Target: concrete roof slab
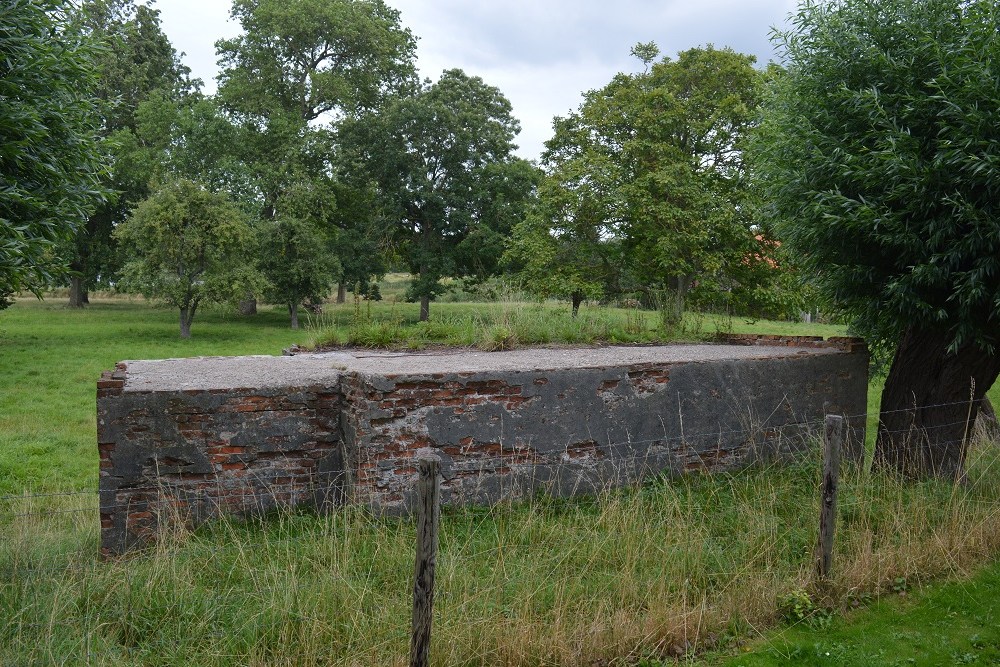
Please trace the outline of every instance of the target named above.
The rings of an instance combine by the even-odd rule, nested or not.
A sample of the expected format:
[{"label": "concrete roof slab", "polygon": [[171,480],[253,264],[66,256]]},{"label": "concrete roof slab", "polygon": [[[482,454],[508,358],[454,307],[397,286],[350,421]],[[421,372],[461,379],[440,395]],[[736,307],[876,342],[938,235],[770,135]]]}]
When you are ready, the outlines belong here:
[{"label": "concrete roof slab", "polygon": [[840,350],[830,347],[764,346],[720,344],[678,344],[672,345],[554,348],[531,348],[499,352],[459,349],[408,352],[391,352],[357,349],[289,356],[203,357],[175,359],[127,361],[126,392],[173,391],[334,385],[343,371],[389,376],[524,371],[634,366],[642,364],[671,364],[728,360],[777,358],[800,355],[835,354]]}]

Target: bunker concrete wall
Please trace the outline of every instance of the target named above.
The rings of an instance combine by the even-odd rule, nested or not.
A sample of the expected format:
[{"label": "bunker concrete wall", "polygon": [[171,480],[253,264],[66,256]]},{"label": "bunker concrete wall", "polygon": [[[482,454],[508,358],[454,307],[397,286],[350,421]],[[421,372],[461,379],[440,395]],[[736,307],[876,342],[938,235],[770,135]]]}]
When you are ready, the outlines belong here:
[{"label": "bunker concrete wall", "polygon": [[458,355],[341,354],[280,358],[247,358],[127,362],[103,376],[98,389],[98,436],[101,459],[102,550],[112,555],[149,543],[168,519],[193,524],[222,512],[255,513],[304,502],[326,508],[350,501],[393,512],[408,510],[416,472],[412,459],[422,450],[434,450],[443,461],[442,499],[447,503],[489,502],[536,493],[571,494],[635,482],[652,473],[731,469],[767,457],[793,455],[811,442],[825,412],[849,415],[847,455],[857,459],[863,454],[868,358],[858,340],[751,336],[733,338],[729,345],[647,348]]}]

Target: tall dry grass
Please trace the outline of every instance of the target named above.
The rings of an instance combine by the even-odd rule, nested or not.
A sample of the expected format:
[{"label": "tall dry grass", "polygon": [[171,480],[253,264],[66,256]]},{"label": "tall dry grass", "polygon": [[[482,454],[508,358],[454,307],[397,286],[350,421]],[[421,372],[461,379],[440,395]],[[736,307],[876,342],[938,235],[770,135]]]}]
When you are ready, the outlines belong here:
[{"label": "tall dry grass", "polygon": [[[566,665],[631,664],[646,659],[671,658],[742,639],[779,620],[788,595],[803,592],[818,606],[846,607],[851,601],[938,578],[963,575],[1000,553],[1000,448],[982,443],[973,450],[967,484],[955,486],[938,482],[911,483],[850,470],[842,483],[834,578],[826,587],[812,585],[813,553],[819,510],[819,464],[812,460],[786,467],[757,467],[726,475],[691,475],[575,499],[537,498],[489,507],[445,508],[442,522],[432,656],[438,665]],[[96,494],[0,499],[0,664],[9,665],[62,664],[111,665],[405,665],[408,637],[414,534],[412,521],[376,516],[360,508],[345,508],[326,517],[285,511],[264,520],[219,520],[194,532],[173,531],[150,553],[106,563],[97,560]]]}]

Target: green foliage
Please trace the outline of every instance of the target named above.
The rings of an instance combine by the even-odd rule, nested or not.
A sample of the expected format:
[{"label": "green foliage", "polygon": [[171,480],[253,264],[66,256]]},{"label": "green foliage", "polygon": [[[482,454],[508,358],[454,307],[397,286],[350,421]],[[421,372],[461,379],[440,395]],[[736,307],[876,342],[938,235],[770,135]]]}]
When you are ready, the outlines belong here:
[{"label": "green foliage", "polygon": [[248,167],[240,158],[238,148],[243,139],[243,132],[226,115],[216,99],[191,94],[177,100],[162,91],[152,91],[135,112],[136,126],[134,133],[116,135],[117,142],[131,144],[121,150],[118,163],[122,170],[140,174],[151,181],[166,181],[172,178],[185,178],[201,183],[214,192],[226,192],[249,213],[257,208],[257,194]]},{"label": "green foliage", "polygon": [[1000,305],[1000,148],[996,127],[1000,127],[1000,8],[991,0],[846,0],[835,3],[803,3],[788,30],[776,36],[786,53],[787,69],[775,78],[756,149],[758,168],[776,227],[820,292],[851,318],[854,328],[879,344],[894,344],[909,325],[946,332],[954,349],[970,343],[991,351],[997,344],[996,314]]},{"label": "green foliage", "polygon": [[829,627],[833,619],[832,610],[819,604],[809,592],[803,588],[796,588],[784,596],[779,602],[779,611],[786,622],[793,624],[803,623],[812,628],[817,629]]},{"label": "green foliage", "polygon": [[234,302],[246,294],[257,292],[262,285],[259,276],[248,261],[252,232],[244,216],[226,196],[212,193],[191,181],[180,180],[164,186],[138,206],[132,217],[115,230],[116,239],[128,250],[130,257],[122,272],[122,289],[141,293],[148,298],[155,298],[180,310],[182,338],[190,336],[190,325],[197,309],[203,302]]},{"label": "green foliage", "polygon": [[705,340],[715,333],[698,326],[690,315],[686,320],[688,326],[666,333],[657,325],[654,312],[601,308],[586,311],[578,317],[572,317],[564,308],[551,304],[507,300],[496,303],[445,303],[436,307],[441,312],[427,321],[420,321],[410,305],[404,313],[401,303],[375,307],[367,300],[362,308],[360,299],[356,302],[354,316],[348,320],[343,309],[326,308],[322,317],[314,323],[313,346],[319,347],[347,345],[395,349],[411,349],[442,345],[466,347],[473,346],[490,351],[535,345],[651,343],[675,340]]},{"label": "green foliage", "polygon": [[0,5],[0,144],[4,147],[0,154],[0,309],[10,306],[10,296],[21,290],[41,291],[65,268],[64,258],[58,255],[58,244],[68,238],[84,221],[103,196],[98,177],[104,168],[95,138],[98,122],[93,95],[96,75],[92,60],[95,50],[91,42],[69,27],[61,1],[16,0]]},{"label": "green foliage", "polygon": [[[383,278],[388,270],[386,249],[389,245],[389,231],[380,226],[379,203],[376,190],[372,184],[360,185],[339,181],[331,186],[337,207],[331,214],[329,221],[335,231],[336,245],[340,264],[339,283],[346,287],[360,283],[364,286]],[[364,290],[371,293],[371,288]]]},{"label": "green foliage", "polygon": [[270,221],[262,221],[257,230],[258,264],[269,284],[264,294],[273,302],[287,304],[292,320],[292,328],[298,328],[297,307],[308,299],[321,300],[331,289],[335,276],[341,272],[340,265],[328,239],[308,221],[293,217],[280,217]]},{"label": "green foliage", "polygon": [[377,184],[385,223],[391,227],[393,240],[415,277],[408,296],[428,301],[445,291],[440,279],[476,270],[461,265],[471,253],[460,250],[497,244],[489,239],[512,225],[533,185],[532,169],[513,157],[513,138],[520,128],[512,116],[510,103],[499,90],[459,70],[448,70],[435,84],[428,83],[415,94],[394,99],[381,113],[365,116],[345,125],[341,136],[349,162],[357,165]]},{"label": "green foliage", "polygon": [[525,219],[535,199],[533,195],[542,178],[542,171],[530,162],[520,159],[488,163],[477,175],[478,188],[473,192],[474,199],[468,204],[473,221],[466,236],[456,246],[456,264],[465,284],[472,287],[500,275],[510,267],[502,258],[516,225]]},{"label": "green foliage", "polygon": [[[242,130],[237,155],[250,175],[258,217],[263,220],[292,216],[308,221],[336,239],[340,257],[339,282],[369,281],[372,275],[382,275],[386,269],[378,256],[382,239],[372,227],[378,210],[368,204],[372,199],[365,183],[353,188],[340,182],[333,130],[342,118],[381,108],[389,96],[414,87],[415,38],[399,23],[399,13],[379,0],[235,0],[231,14],[245,30],[241,36],[216,43],[223,70],[219,78],[219,98],[226,111],[232,115]],[[307,190],[314,202],[322,197],[324,205],[308,207],[304,215],[301,194]],[[286,209],[294,199],[295,214]]]},{"label": "green foliage", "polygon": [[690,298],[705,306],[721,299],[725,307],[753,311],[761,285],[772,285],[781,268],[770,260],[771,246],[760,242],[751,214],[754,208],[743,158],[744,140],[756,121],[764,77],[753,67],[754,57],[709,47],[692,49],[653,64],[658,52],[654,43],[636,45],[632,52],[648,66],[643,74],[620,74],[603,89],[588,92],[578,111],[555,121],[555,132],[542,159],[548,175],[539,192],[541,204],[515,232],[510,258],[522,262],[527,283],[537,294],[613,295],[666,288],[677,294],[679,304]]},{"label": "green foliage", "polygon": [[380,0],[233,0],[232,17],[240,22],[245,34],[216,43],[223,70],[220,79],[220,95],[234,111],[249,118],[272,120],[278,114],[288,114],[297,122],[308,123],[331,113],[351,113],[380,108],[389,96],[412,83],[415,40],[409,30],[400,26],[399,13]]},{"label": "green foliage", "polygon": [[72,22],[78,29],[103,45],[96,62],[100,75],[100,82],[97,95],[104,105],[103,116],[105,134],[134,129],[136,124],[135,115],[137,108],[155,90],[174,98],[180,97],[199,85],[199,81],[190,80],[190,69],[181,63],[179,56],[162,30],[158,9],[144,4],[138,4],[133,0],[84,0],[72,14]]},{"label": "green foliage", "polygon": [[620,242],[614,237],[615,231],[600,202],[600,187],[577,161],[555,167],[556,172],[546,175],[539,186],[537,203],[523,220],[515,226],[504,260],[519,268],[519,275],[530,292],[544,298],[555,296],[572,298],[576,308],[583,298],[597,299],[615,293],[623,259]]},{"label": "green foliage", "polygon": [[143,106],[152,96],[161,104],[174,104],[196,90],[200,82],[190,79],[190,70],[183,65],[161,27],[158,10],[131,0],[87,0],[71,11],[70,20],[75,29],[101,45],[94,60],[99,75],[94,92],[100,106],[102,149],[112,167],[102,183],[116,194],[106,200],[78,230],[72,242],[64,251],[71,259],[71,268],[86,290],[110,285],[121,265],[112,234],[114,227],[126,219],[136,205],[150,194],[149,182],[157,170],[158,162],[136,135],[139,123],[138,115]]}]

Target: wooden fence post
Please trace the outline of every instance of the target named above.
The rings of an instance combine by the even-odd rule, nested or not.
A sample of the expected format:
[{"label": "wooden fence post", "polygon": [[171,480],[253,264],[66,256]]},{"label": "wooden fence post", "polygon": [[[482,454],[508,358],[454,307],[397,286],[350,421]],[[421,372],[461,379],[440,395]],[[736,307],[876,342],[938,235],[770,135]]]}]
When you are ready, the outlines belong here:
[{"label": "wooden fence post", "polygon": [[418,496],[417,543],[414,576],[412,630],[410,653],[410,667],[427,667],[429,663],[429,650],[431,634],[435,568],[440,514],[440,461],[434,456],[424,456],[417,459],[418,474]]},{"label": "wooden fence post", "polygon": [[821,506],[819,540],[816,567],[816,572],[821,580],[828,579],[832,570],[833,552],[837,510],[837,504],[841,451],[844,428],[844,417],[836,415],[827,415],[825,419],[823,443],[823,476],[821,488]]}]

